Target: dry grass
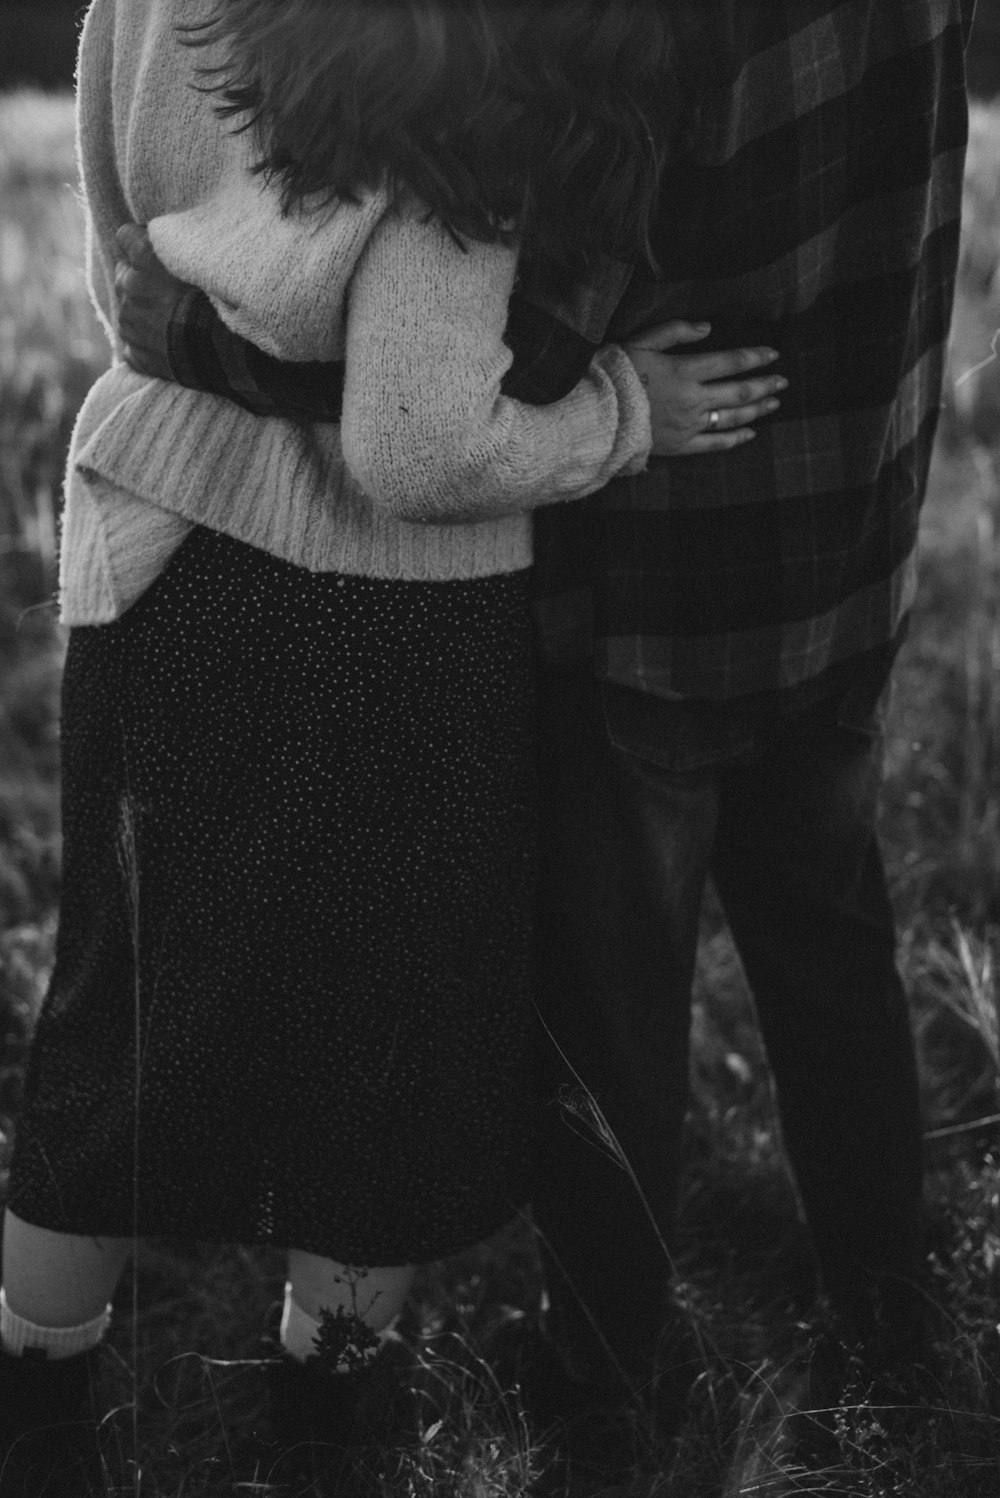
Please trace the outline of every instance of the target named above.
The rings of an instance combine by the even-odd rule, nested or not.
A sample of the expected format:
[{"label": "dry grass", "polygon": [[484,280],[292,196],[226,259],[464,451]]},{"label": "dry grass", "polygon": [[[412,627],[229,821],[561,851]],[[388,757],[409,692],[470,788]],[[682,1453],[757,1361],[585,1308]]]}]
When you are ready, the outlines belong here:
[{"label": "dry grass", "polygon": [[[933,1232],[932,1275],[942,1307],[941,1333],[924,1388],[893,1403],[860,1386],[840,1410],[828,1463],[807,1478],[796,1469],[785,1416],[802,1397],[802,1350],[811,1319],[809,1247],[781,1159],[770,1087],[740,968],[721,922],[707,910],[697,992],[694,1090],[679,1293],[705,1353],[686,1428],[642,1489],[689,1498],[763,1498],[793,1491],[890,1498],[994,1498],[1000,1486],[1000,1342],[998,1338],[1000,1041],[996,991],[1000,911],[997,745],[1000,726],[1000,580],[998,576],[1000,373],[990,349],[1000,318],[999,116],[982,108],[974,118],[962,287],[955,325],[955,375],[926,514],[920,605],[902,664],[888,747],[883,826],[922,1058]],[[8,1136],[17,1110],[25,1044],[51,959],[59,862],[55,712],[62,645],[51,608],[58,495],[68,431],[83,392],[105,360],[105,347],[84,297],[69,101],[23,94],[0,101],[0,679],[0,958],[5,1044],[0,1060],[0,1126]],[[282,1264],[271,1252],[160,1243],[146,1248],[120,1298],[108,1390],[120,1459],[116,1491],[154,1498],[275,1491],[245,1466],[259,1398],[259,1336],[281,1292]],[[521,1423],[500,1400],[482,1353],[498,1324],[538,1294],[537,1266],[526,1234],[515,1231],[479,1252],[426,1271],[413,1298],[407,1331],[427,1353],[425,1442],[389,1485],[398,1495],[515,1498],[538,1461]]]}]

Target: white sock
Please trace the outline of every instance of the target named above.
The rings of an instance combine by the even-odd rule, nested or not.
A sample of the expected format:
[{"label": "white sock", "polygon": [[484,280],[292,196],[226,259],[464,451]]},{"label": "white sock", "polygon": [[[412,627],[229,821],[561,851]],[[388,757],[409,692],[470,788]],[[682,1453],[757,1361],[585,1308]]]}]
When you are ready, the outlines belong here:
[{"label": "white sock", "polygon": [[110,1304],[93,1320],[75,1326],[51,1328],[38,1325],[14,1313],[10,1308],[4,1291],[0,1288],[0,1344],[7,1353],[18,1356],[29,1350],[43,1350],[50,1359],[68,1358],[96,1347],[104,1337],[113,1312]]},{"label": "white sock", "polygon": [[[316,1341],[321,1329],[321,1320],[313,1317],[300,1307],[293,1297],[291,1283],[286,1283],[284,1304],[280,1330],[280,1341],[286,1352],[300,1362],[316,1354]],[[385,1328],[375,1333],[379,1345],[366,1351],[365,1355],[368,1360],[374,1359],[384,1342],[394,1339],[397,1317]],[[338,1372],[348,1372],[349,1368],[346,1362],[338,1365]]]}]

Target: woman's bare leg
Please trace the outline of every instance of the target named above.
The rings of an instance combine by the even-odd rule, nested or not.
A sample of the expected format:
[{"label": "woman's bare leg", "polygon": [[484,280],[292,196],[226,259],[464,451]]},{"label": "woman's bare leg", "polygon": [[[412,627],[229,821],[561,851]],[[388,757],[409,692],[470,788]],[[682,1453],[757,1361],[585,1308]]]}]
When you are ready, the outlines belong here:
[{"label": "woman's bare leg", "polygon": [[110,1303],[133,1246],[132,1238],[98,1238],[55,1232],[25,1222],[8,1209],[5,1214],[3,1245],[3,1286],[8,1306],[14,1314],[41,1327],[55,1328],[77,1326],[98,1317]]},{"label": "woman's bare leg", "polygon": [[318,1321],[322,1310],[355,1315],[375,1332],[383,1330],[396,1318],[405,1303],[415,1272],[414,1266],[363,1268],[344,1265],[330,1259],[292,1248],[288,1257],[288,1277],[294,1303],[308,1316]]}]

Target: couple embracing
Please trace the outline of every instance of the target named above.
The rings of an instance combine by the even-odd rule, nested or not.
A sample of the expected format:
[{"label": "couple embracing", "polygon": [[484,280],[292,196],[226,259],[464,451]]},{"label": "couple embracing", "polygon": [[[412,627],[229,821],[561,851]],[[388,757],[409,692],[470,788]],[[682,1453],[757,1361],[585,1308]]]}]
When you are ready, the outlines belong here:
[{"label": "couple embracing", "polygon": [[[713,878],[752,989],[777,1088],[784,1141],[841,1336],[899,1362],[921,1356],[921,1157],[915,1061],[875,823],[884,696],[913,595],[916,530],[940,400],[956,260],[966,119],[963,58],[972,0],[680,0],[219,0],[94,0],[82,35],[78,109],[92,288],[116,357],[83,408],[70,457],[60,591],[70,638],[63,692],[64,890],[55,970],[33,1047],[5,1222],[0,1364],[8,1492],[79,1492],[99,1458],[86,1418],[55,1441],[39,1427],[80,1418],[116,1284],[136,1236],[166,1234],[287,1247],[288,1286],[270,1385],[275,1473],[340,1489],[372,1382],[399,1354],[392,1332],[417,1264],[469,1247],[530,1202],[547,1275],[546,1319],[519,1361],[529,1413],[576,1467],[613,1467],[613,1440],[594,1450],[594,1413],[660,1397],[681,1131],[686,1107],[690,996],[701,894]],[[642,1191],[568,1126],[554,1100],[583,1085],[598,1103]],[[363,1352],[340,1367],[314,1355],[328,1317],[355,1325]]]}]

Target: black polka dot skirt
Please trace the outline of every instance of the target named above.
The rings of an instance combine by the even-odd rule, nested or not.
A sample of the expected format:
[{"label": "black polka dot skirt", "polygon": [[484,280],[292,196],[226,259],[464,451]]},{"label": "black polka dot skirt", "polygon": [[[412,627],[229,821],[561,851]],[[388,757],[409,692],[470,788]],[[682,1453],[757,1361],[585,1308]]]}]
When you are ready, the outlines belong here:
[{"label": "black polka dot skirt", "polygon": [[419,1263],[471,1245],[511,1218],[525,1198],[529,924],[533,889],[533,703],[527,574],[438,583],[385,581],[307,572],[233,540],[198,528],[147,594],[114,624],[71,631],[63,688],[64,885],[55,968],[33,1045],[11,1172],[10,1207],[24,1219],[49,1229],[99,1235],[156,1235],[293,1246],[359,1265]]}]

